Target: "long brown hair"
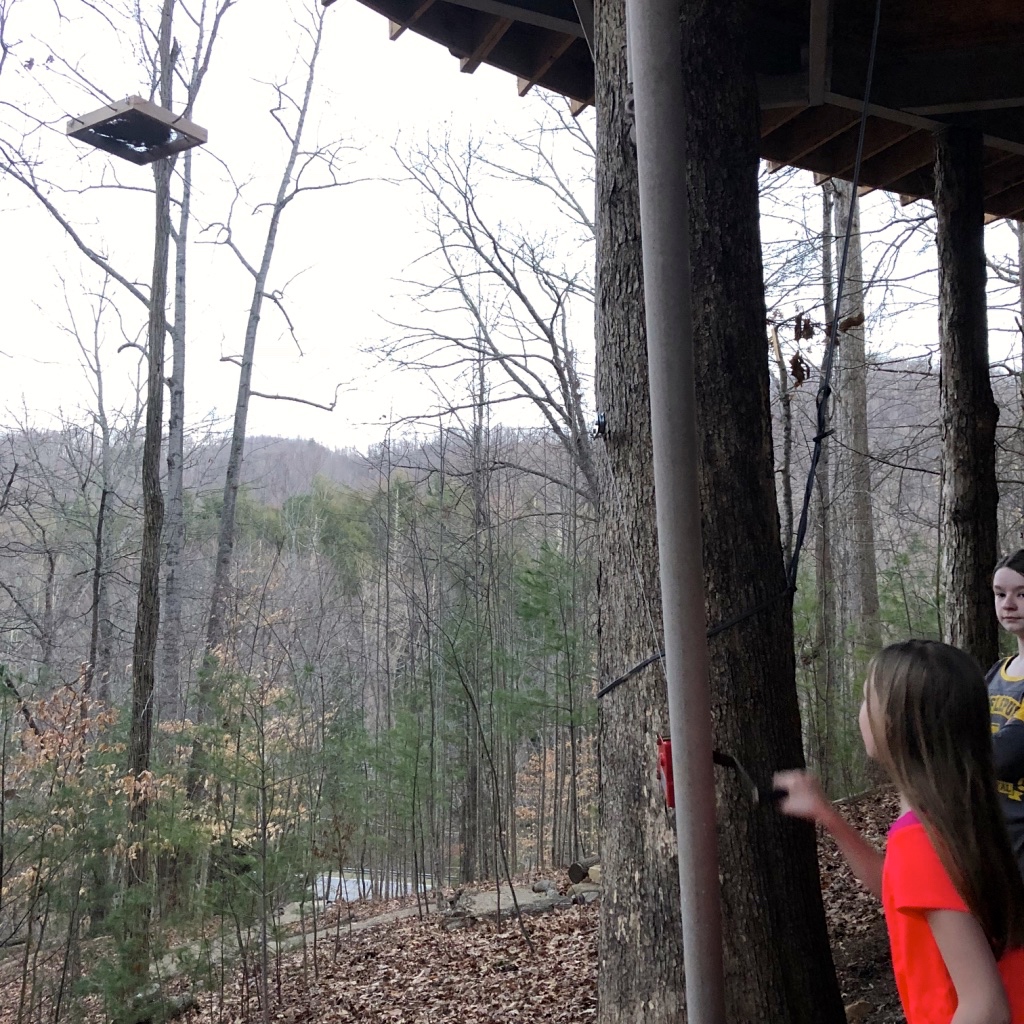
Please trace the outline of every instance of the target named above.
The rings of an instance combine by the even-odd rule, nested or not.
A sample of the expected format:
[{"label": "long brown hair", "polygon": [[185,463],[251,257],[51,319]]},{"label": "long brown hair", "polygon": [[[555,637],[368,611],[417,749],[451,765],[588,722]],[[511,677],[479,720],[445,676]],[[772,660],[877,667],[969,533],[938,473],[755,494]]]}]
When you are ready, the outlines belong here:
[{"label": "long brown hair", "polygon": [[885,648],[871,661],[865,693],[877,755],[910,806],[918,813],[941,861],[969,910],[980,922],[998,959],[1006,949],[1024,946],[1024,883],[1011,847],[997,795],[993,763],[987,690],[981,670],[968,655],[944,643],[911,639]]},{"label": "long brown hair", "polygon": [[1008,568],[1024,576],[1024,549],[1018,549],[1001,558],[996,564],[993,570],[993,577],[995,572],[1002,568]]}]

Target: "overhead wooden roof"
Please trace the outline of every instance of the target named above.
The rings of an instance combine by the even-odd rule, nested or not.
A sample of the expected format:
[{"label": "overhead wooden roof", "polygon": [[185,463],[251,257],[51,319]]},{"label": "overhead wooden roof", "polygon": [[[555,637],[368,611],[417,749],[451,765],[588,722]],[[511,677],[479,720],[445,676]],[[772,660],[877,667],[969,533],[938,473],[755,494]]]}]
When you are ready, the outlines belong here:
[{"label": "overhead wooden roof", "polygon": [[[864,186],[890,190],[911,198],[932,197],[933,132],[944,122],[978,127],[985,135],[985,209],[992,217],[1024,217],[1024,2],[1020,0],[884,0],[861,179]],[[852,176],[874,7],[868,0],[754,0],[757,67],[762,111],[762,156],[767,160],[841,178]],[[537,85],[565,95],[580,108],[594,101],[594,74],[589,39],[593,31],[593,0],[360,0],[389,19],[393,40],[409,29],[447,47],[467,73],[486,63],[516,75],[520,95]]]}]

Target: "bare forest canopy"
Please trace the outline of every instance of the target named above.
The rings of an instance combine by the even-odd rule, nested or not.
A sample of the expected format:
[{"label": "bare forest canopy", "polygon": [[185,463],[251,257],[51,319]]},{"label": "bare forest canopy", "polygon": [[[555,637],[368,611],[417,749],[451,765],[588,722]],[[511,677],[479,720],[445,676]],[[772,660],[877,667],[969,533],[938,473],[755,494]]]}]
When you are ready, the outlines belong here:
[{"label": "bare forest canopy", "polygon": [[[391,426],[387,439],[363,452],[237,429],[229,437],[185,431],[180,407],[148,433],[141,399],[45,430],[11,425],[0,437],[0,946],[50,956],[47,969],[26,973],[19,1004],[57,1022],[92,998],[116,1017],[140,989],[139,974],[181,936],[213,936],[202,957],[181,939],[191,985],[212,985],[215,958],[267,958],[279,915],[323,912],[332,873],[377,896],[414,890],[444,905],[438,894],[477,880],[552,872],[597,852],[597,671],[599,530],[622,531],[629,508],[614,488],[597,502],[610,451],[589,407],[593,224],[570,188],[557,192],[573,229],[575,262],[563,261],[552,238],[504,223],[476,190],[477,175],[510,173],[485,147],[428,146],[405,160],[430,207],[441,269],[411,283],[421,303],[380,356],[433,382],[438,405]],[[931,216],[920,208],[863,231],[867,309],[830,311],[818,190],[767,171],[761,178],[768,321],[765,325],[783,548],[791,549],[810,459],[825,325],[838,314],[842,331],[832,413],[794,607],[797,680],[806,755],[836,795],[861,790],[866,777],[855,720],[865,660],[882,638],[942,635],[939,368],[927,341],[886,332],[890,320],[929,308]],[[1015,547],[1024,515],[1024,455],[1017,337],[1005,326],[1017,309],[1018,261],[995,244],[990,270],[1006,356],[991,367],[1000,413],[1001,535]],[[619,588],[645,615],[619,673],[661,649],[653,589],[642,588],[635,556]],[[161,588],[149,689],[139,689],[138,622],[147,543]],[[549,126],[591,160],[587,133],[548,110]],[[874,634],[861,632],[865,571],[878,589]],[[165,498],[166,521],[153,559],[153,474]],[[513,401],[532,407],[537,427],[501,425]],[[853,531],[863,507],[874,530],[867,549]],[[855,334],[881,340],[861,356]],[[855,426],[863,388],[863,433]]]},{"label": "bare forest canopy", "polygon": [[[562,442],[548,431],[485,426],[394,440],[364,453],[332,450],[306,440],[252,437],[239,497],[227,640],[214,664],[204,660],[205,611],[219,515],[225,442],[206,438],[186,454],[183,671],[179,690],[158,672],[154,703],[154,755],[145,795],[158,850],[152,912],[170,923],[181,913],[213,915],[243,956],[277,906],[313,899],[317,878],[331,871],[358,871],[378,894],[553,869],[596,850],[595,512],[571,483],[574,468]],[[0,909],[0,944],[22,943],[36,926],[91,935],[117,934],[127,818],[139,789],[122,770],[141,518],[139,440],[72,426],[53,432],[9,430],[0,440],[4,503],[0,524],[0,723],[6,793],[3,826],[5,897]],[[936,366],[930,359],[867,359],[872,511],[884,635],[940,635],[942,608],[937,596],[939,433]],[[806,561],[796,605],[798,677],[809,755],[838,794],[864,782],[853,719],[864,652],[850,644],[837,690],[823,691],[824,656],[816,636],[815,560]],[[774,395],[780,494],[786,479],[799,492],[807,467],[817,369]],[[1004,536],[1020,533],[1023,486],[1019,378],[997,367],[992,381],[1002,409],[999,458]],[[828,467],[835,590],[844,616],[853,564],[843,525],[848,491],[844,435],[837,430]],[[190,752],[199,736],[209,754],[203,784],[211,799],[188,813]],[[842,404],[852,365],[840,367],[836,403]],[[114,971],[106,995],[114,1000],[129,982]],[[787,458],[783,445],[787,414],[793,441]],[[202,718],[199,687],[206,687],[209,711]],[[88,678],[81,666],[92,649],[95,660]],[[49,996],[57,979],[36,979]]]},{"label": "bare forest canopy", "polygon": [[[320,926],[337,891],[384,897],[410,892],[443,909],[474,881],[552,874],[611,845],[598,820],[599,638],[622,632],[620,673],[662,649],[653,550],[649,488],[621,493],[645,434],[646,393],[603,435],[593,399],[595,323],[614,319],[595,303],[594,119],[532,96],[492,136],[460,138],[446,125],[383,154],[339,115],[361,88],[350,5],[204,4],[199,14],[173,5],[84,5],[133,75],[140,65],[167,109],[224,112],[208,146],[129,179],[127,169],[68,148],[65,108],[94,109],[112,49],[80,54],[84,36],[45,22],[23,46],[12,13],[50,9],[0,0],[0,80],[13,97],[0,116],[0,174],[16,216],[45,238],[45,260],[8,268],[52,291],[1,344],[10,402],[31,387],[0,433],[0,979],[19,1024],[97,1019],[135,1024],[170,1010],[145,1006],[149,979],[179,973],[191,988],[232,989],[249,1015],[275,1012],[272,961],[285,919]],[[855,722],[864,662],[884,638],[942,635],[939,379],[935,355],[935,229],[931,208],[865,195],[862,264],[833,310],[842,186],[763,167],[759,187],[767,322],[744,334],[769,370],[782,544],[791,551],[813,444],[825,325],[845,324],[794,608],[797,678],[806,756],[836,795],[860,790],[866,779]],[[1000,224],[989,229],[990,311],[1003,543],[1016,547],[1024,523],[1019,238]],[[664,677],[655,658],[640,679],[658,696],[639,715],[650,734],[617,750],[640,780],[630,797],[653,824],[647,852],[671,875],[654,762]],[[341,450],[274,431],[350,438],[344,422],[371,428],[378,444]],[[223,435],[199,432],[197,409],[235,420]],[[432,96],[424,87],[388,104],[409,116]],[[598,621],[598,593],[622,606],[621,622]],[[647,385],[638,371],[607,402]],[[614,313],[634,308],[625,286]],[[664,899],[658,929],[676,912]],[[754,399],[735,394],[736,416]]]}]

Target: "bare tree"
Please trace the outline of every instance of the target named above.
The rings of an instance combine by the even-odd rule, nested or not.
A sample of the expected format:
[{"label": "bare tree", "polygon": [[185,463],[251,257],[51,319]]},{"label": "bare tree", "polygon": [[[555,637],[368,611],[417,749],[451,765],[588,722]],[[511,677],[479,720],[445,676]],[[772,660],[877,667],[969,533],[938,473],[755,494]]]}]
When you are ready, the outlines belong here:
[{"label": "bare tree", "polygon": [[[253,396],[285,398],[281,396],[260,395],[251,388],[257,338],[266,302],[273,304],[281,314],[298,344],[281,292],[269,289],[268,281],[284,213],[298,196],[354,182],[341,176],[346,160],[346,147],[340,143],[309,146],[305,135],[328,12],[321,8],[307,12],[309,22],[303,27],[310,47],[305,57],[306,73],[303,93],[296,99],[283,84],[275,86],[276,104],[270,112],[288,143],[287,154],[274,199],[256,208],[269,210],[269,221],[258,260],[252,262],[235,239],[231,219],[209,226],[220,244],[230,250],[253,283],[241,355],[227,358],[239,366],[240,372],[225,480],[205,641],[207,668],[211,667],[230,632],[230,577],[236,528],[236,506],[241,479],[250,401]],[[190,788],[195,795],[202,786],[203,745],[197,740],[193,749]],[[203,719],[210,696],[209,670],[200,679],[198,718]]]},{"label": "bare tree", "polygon": [[982,140],[980,132],[951,126],[936,135],[935,188],[939,281],[939,306],[942,373],[940,387],[943,430],[943,528],[942,551],[943,581],[946,595],[944,637],[988,666],[998,655],[998,627],[990,605],[989,574],[997,558],[997,523],[998,489],[996,480],[995,441],[999,411],[992,393],[989,362],[982,173]]},{"label": "bare tree", "polygon": [[[177,712],[181,708],[182,626],[182,562],[185,543],[184,498],[185,372],[188,303],[187,290],[188,242],[192,216],[192,154],[190,149],[182,158],[179,210],[174,240],[174,313],[170,331],[172,346],[171,372],[167,381],[169,391],[164,572],[164,597],[161,622],[162,652],[159,692],[166,711]],[[217,0],[212,5],[204,0],[200,7],[196,21],[198,30],[187,81],[183,117],[190,118],[211,61],[221,21],[235,0]]]},{"label": "bare tree", "polygon": [[[592,185],[587,172],[594,155],[589,134],[554,103],[534,134],[508,148],[502,160],[495,160],[480,141],[459,146],[449,137],[399,157],[406,172],[421,190],[434,249],[419,262],[427,269],[415,282],[424,316],[424,324],[397,324],[403,335],[388,349],[389,358],[441,377],[456,367],[475,375],[481,366],[493,384],[490,401],[531,404],[580,470],[584,494],[595,507],[599,488],[585,392],[589,380],[580,367],[581,352],[588,352],[593,289],[586,266],[593,244]],[[517,223],[507,216],[507,195],[521,195],[524,188],[549,202],[553,221],[564,225],[562,235]],[[583,180],[577,180],[564,169],[574,163],[584,168]],[[558,251],[571,251],[568,262]]]},{"label": "bare tree", "polygon": [[[91,330],[88,334],[77,326],[75,312],[69,302],[67,315],[92,392],[89,414],[92,424],[81,450],[70,459],[75,470],[79,494],[88,502],[90,489],[98,489],[92,539],[90,630],[88,656],[84,673],[84,690],[106,706],[111,702],[110,678],[113,654],[113,622],[110,592],[116,549],[111,527],[119,510],[118,505],[130,497],[122,489],[128,477],[122,464],[127,456],[130,460],[143,415],[140,384],[136,380],[134,406],[114,411],[108,405],[105,366],[102,341],[112,303],[108,290],[110,283],[107,279],[97,295]],[[64,432],[71,438],[82,434],[70,423],[64,423]],[[69,439],[65,446],[71,456],[72,443]]]},{"label": "bare tree", "polygon": [[834,180],[835,241],[839,257],[849,232],[844,288],[836,314],[839,318],[838,414],[842,443],[841,476],[834,499],[847,510],[841,518],[847,533],[844,584],[846,620],[850,624],[854,658],[861,663],[881,647],[881,640],[872,501],[871,460],[868,432],[864,294],[865,290],[859,214],[849,182]]},{"label": "bare tree", "polygon": [[[150,863],[146,831],[150,797],[147,783],[152,751],[153,708],[160,615],[160,549],[164,510],[160,468],[163,426],[164,346],[167,330],[167,295],[170,242],[171,238],[170,189],[173,160],[163,158],[154,163],[155,201],[154,252],[150,290],[146,356],[148,367],[142,477],[143,519],[138,600],[132,663],[132,694],[127,767],[135,786],[131,794],[131,821],[135,829],[132,851],[126,861],[126,877],[129,889],[148,884]],[[136,893],[127,918],[126,964],[140,986],[149,971],[149,909]],[[163,0],[157,37],[159,93],[163,108],[170,109],[173,83],[172,29],[174,0]]]}]

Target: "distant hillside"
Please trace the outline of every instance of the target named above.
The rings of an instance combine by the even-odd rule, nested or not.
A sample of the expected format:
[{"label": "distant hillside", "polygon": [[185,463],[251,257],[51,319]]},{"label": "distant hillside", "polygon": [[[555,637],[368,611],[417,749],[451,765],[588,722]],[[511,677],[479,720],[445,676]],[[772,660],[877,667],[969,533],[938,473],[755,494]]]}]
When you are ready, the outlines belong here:
[{"label": "distant hillside", "polygon": [[[292,496],[308,492],[314,479],[319,476],[339,485],[357,488],[364,486],[372,479],[366,457],[354,449],[330,449],[313,440],[259,436],[246,439],[243,467],[243,484],[259,499],[269,505],[278,506]],[[202,443],[186,455],[185,488],[202,492],[218,491],[223,485],[228,455],[228,438]]]}]

